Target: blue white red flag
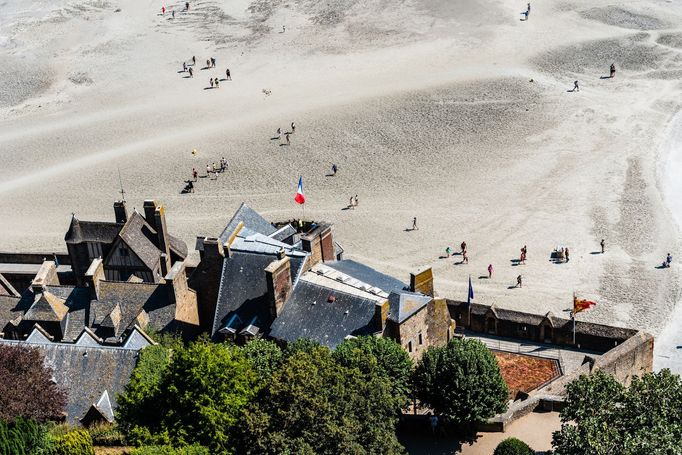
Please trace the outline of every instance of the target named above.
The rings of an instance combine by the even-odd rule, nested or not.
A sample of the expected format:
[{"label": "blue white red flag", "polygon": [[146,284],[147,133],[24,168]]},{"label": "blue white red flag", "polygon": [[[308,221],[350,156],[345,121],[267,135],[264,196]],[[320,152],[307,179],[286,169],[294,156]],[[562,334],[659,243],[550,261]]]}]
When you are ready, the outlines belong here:
[{"label": "blue white red flag", "polygon": [[300,175],[299,180],[297,192],[294,199],[296,203],[300,204],[304,204],[305,202],[305,197],[303,191],[302,175],[301,177]]}]

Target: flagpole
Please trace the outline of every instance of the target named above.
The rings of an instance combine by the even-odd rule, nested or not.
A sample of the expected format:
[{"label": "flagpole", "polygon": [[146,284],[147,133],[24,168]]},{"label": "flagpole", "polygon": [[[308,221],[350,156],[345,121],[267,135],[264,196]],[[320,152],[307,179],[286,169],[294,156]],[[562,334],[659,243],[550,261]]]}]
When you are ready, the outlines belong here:
[{"label": "flagpole", "polygon": [[574,291],[573,300],[573,309],[571,312],[572,317],[573,321],[573,344],[575,347],[576,341],[576,322],[575,318],[576,302],[576,295]]},{"label": "flagpole", "polygon": [[468,286],[469,284],[468,294],[468,298],[467,300],[469,301],[468,308],[468,323],[470,330],[471,328],[471,303],[470,299],[471,289],[471,275],[469,275],[469,281]]}]

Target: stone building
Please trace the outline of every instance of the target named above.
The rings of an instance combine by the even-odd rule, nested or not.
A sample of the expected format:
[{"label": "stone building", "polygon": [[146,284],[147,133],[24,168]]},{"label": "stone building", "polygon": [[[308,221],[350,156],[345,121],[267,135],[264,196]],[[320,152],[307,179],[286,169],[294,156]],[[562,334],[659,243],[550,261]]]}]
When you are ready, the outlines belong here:
[{"label": "stone building", "polygon": [[92,261],[98,258],[102,259],[106,279],[112,281],[127,281],[132,275],[145,282],[156,283],[169,273],[172,264],[185,259],[187,255],[187,245],[181,240],[169,234],[167,226],[164,207],[153,200],[144,200],[144,216],[135,210],[129,217],[125,201],[114,202],[115,222],[93,221],[82,221],[73,216],[65,237],[70,263],[76,283],[81,286],[84,282],[85,274]]},{"label": "stone building", "polygon": [[433,298],[432,279],[429,268],[425,285],[414,280],[408,285],[357,262],[342,259],[343,249],[334,241],[332,227],[325,223],[285,223],[275,226],[243,203],[218,238],[197,238],[201,260],[190,279],[190,285],[197,290],[202,326],[208,330],[214,340],[232,340],[243,342],[256,337],[268,337],[285,342],[307,338],[333,348],[346,338],[360,335],[387,336],[399,342],[414,356],[418,356],[427,346],[445,343],[452,334],[453,326],[444,300]]},{"label": "stone building", "polygon": [[52,370],[55,383],[66,392],[67,398],[65,419],[67,423],[88,425],[104,422],[113,422],[117,403],[117,395],[122,393],[129,380],[137,361],[140,350],[155,343],[136,325],[123,340],[115,345],[108,345],[92,331],[86,328],[81,331],[72,343],[54,342],[51,335],[36,323],[24,341],[0,339],[0,344],[31,347],[39,350],[44,357],[45,366]]}]

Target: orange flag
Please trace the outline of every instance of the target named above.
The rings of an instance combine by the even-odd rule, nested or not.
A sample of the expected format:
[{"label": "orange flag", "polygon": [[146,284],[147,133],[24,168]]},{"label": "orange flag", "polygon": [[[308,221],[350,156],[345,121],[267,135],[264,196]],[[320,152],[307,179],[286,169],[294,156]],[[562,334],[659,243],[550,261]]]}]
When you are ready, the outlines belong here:
[{"label": "orange flag", "polygon": [[574,315],[582,311],[586,310],[590,308],[594,305],[596,305],[596,302],[583,299],[578,299],[574,294],[573,313]]}]

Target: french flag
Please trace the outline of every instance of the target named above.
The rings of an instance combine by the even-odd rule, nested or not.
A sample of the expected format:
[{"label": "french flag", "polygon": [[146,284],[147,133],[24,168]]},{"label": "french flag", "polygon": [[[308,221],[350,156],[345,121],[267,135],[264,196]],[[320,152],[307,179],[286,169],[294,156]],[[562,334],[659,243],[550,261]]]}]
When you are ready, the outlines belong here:
[{"label": "french flag", "polygon": [[297,192],[294,199],[296,203],[300,204],[304,204],[305,202],[305,197],[303,191],[302,175],[301,177],[300,175],[299,180]]}]

